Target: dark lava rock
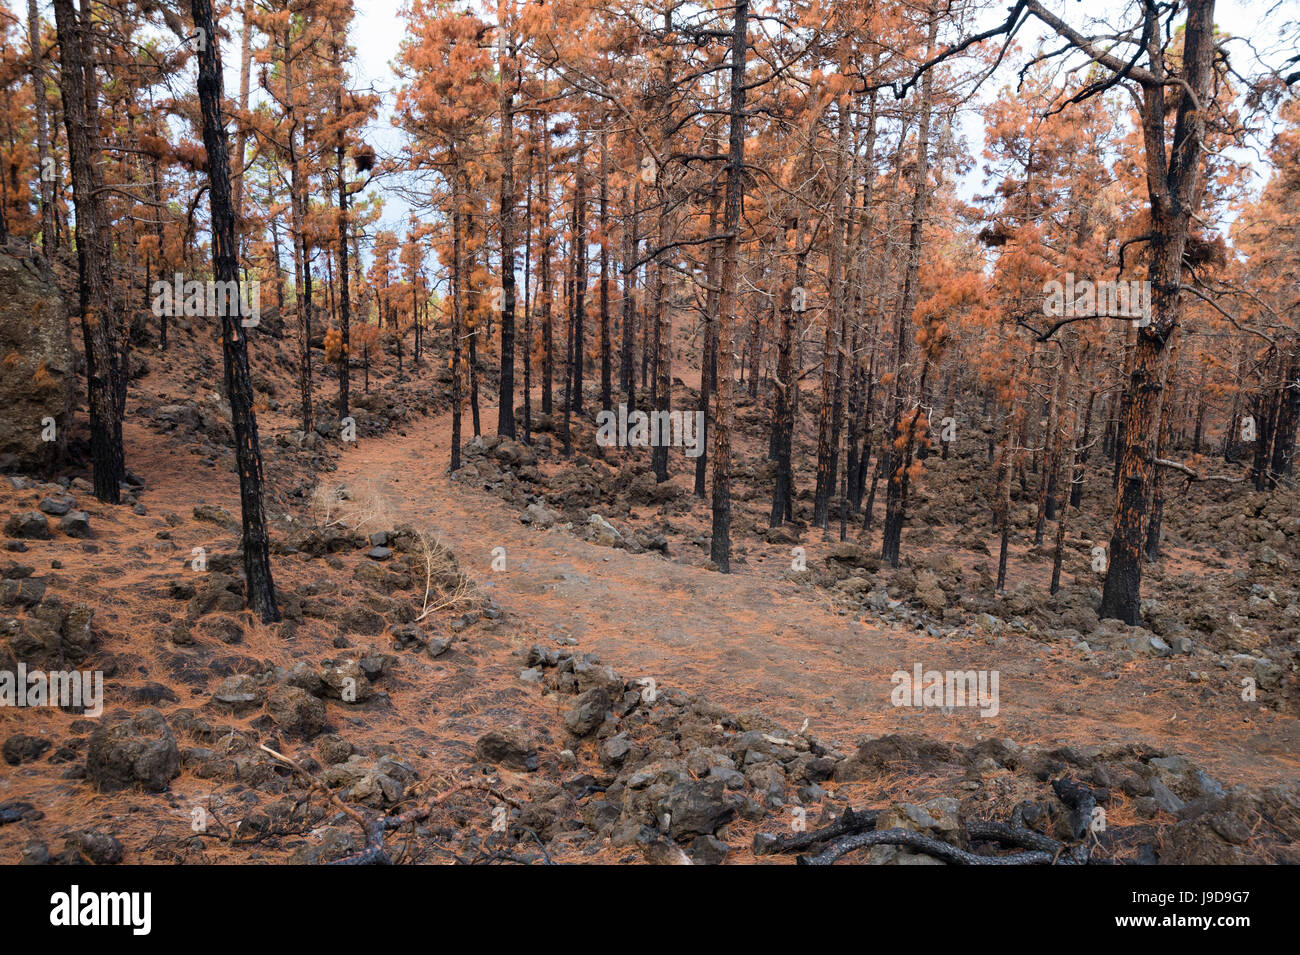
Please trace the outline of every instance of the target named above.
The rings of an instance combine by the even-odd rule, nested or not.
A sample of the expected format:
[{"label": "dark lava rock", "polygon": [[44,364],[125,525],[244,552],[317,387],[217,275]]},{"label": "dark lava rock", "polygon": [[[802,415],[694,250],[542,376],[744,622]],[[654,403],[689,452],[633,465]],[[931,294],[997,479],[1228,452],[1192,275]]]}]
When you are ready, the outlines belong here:
[{"label": "dark lava rock", "polygon": [[690,846],[689,854],[694,864],[715,865],[723,863],[729,851],[729,847],[712,835],[703,835],[694,839]]},{"label": "dark lava rock", "polygon": [[12,515],[6,522],[4,526],[4,532],[6,536],[11,538],[49,540],[52,536],[47,518],[38,511],[29,511]]},{"label": "dark lava rock", "polygon": [[225,678],[220,682],[212,697],[213,701],[237,713],[257,706],[263,698],[263,693],[255,678],[246,674],[237,674]]},{"label": "dark lava rock", "polygon": [[723,783],[719,780],[704,780],[677,784],[659,804],[659,815],[669,814],[669,834],[677,841],[683,837],[709,835],[735,815],[735,804],[725,793]]},{"label": "dark lava rock", "polygon": [[20,734],[15,734],[7,739],[3,746],[3,757],[5,762],[10,765],[17,766],[24,762],[36,760],[51,748],[51,742],[43,737]]},{"label": "dark lava rock", "polygon": [[478,738],[475,745],[475,757],[483,762],[502,765],[512,769],[534,772],[538,767],[537,751],[527,731],[517,726],[512,726],[500,731],[493,730]]},{"label": "dark lava rock", "polygon": [[66,843],[66,850],[74,852],[95,865],[116,865],[123,861],[125,852],[123,844],[113,836],[92,829],[75,832],[68,835]]},{"label": "dark lava rock", "polygon": [[87,753],[86,775],[99,791],[111,792],[139,785],[148,791],[159,792],[167,790],[171,780],[180,774],[180,757],[175,739],[165,719],[156,709],[146,708],[131,716],[123,715],[100,724],[91,735]]},{"label": "dark lava rock", "polygon": [[267,711],[277,726],[285,732],[308,739],[320,734],[326,723],[326,707],[324,702],[307,691],[296,686],[280,685],[272,692],[267,702]]},{"label": "dark lava rock", "polygon": [[68,495],[46,497],[38,505],[38,509],[45,514],[61,517],[70,511],[75,502],[74,498]]},{"label": "dark lava rock", "polygon": [[46,592],[46,584],[42,579],[28,577],[21,579],[11,579],[0,581],[0,606],[9,607],[17,606],[30,608],[41,602]]},{"label": "dark lava rock", "polygon": [[610,698],[608,692],[602,687],[594,687],[577,697],[575,706],[564,714],[565,725],[573,734],[580,737],[588,735],[602,724],[610,707]]},{"label": "dark lava rock", "polygon": [[89,538],[92,534],[89,522],[89,514],[83,510],[71,511],[60,519],[58,526],[60,531],[70,537],[81,539]]}]

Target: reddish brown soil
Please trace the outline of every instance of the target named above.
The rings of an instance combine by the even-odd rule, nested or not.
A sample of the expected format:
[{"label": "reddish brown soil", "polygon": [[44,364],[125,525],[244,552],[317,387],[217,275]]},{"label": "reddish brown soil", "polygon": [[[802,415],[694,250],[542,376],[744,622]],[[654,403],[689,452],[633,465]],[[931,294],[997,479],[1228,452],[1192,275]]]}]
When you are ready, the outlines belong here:
[{"label": "reddish brown soil", "polygon": [[[558,635],[570,635],[626,676],[652,677],[660,684],[704,693],[737,712],[755,709],[795,729],[807,719],[809,732],[847,744],[860,735],[904,731],[969,741],[989,736],[1084,746],[1114,741],[1142,741],[1192,756],[1227,783],[1293,781],[1300,773],[1300,721],[1242,701],[1229,691],[1191,685],[1157,661],[1134,661],[1111,679],[1064,648],[1009,635],[1005,646],[937,638],[911,631],[881,631],[836,613],[826,597],[783,578],[789,566],[789,546],[756,544],[747,562],[727,576],[652,555],[637,555],[584,542],[560,527],[542,531],[520,524],[517,511],[493,497],[449,480],[445,467],[451,435],[448,417],[420,420],[405,437],[365,443],[344,453],[336,479],[354,486],[370,480],[381,486],[399,518],[430,529],[460,556],[463,568],[497,598],[519,643],[552,643]],[[968,709],[946,716],[934,710],[899,710],[890,705],[890,675],[919,661],[928,669],[999,669],[1001,676],[1001,713],[989,720]],[[491,572],[491,550],[506,547],[507,571]],[[810,564],[830,547],[810,541],[807,547]],[[695,504],[702,524],[706,504]]]},{"label": "reddish brown soil", "polygon": [[[388,745],[417,769],[420,779],[407,796],[442,792],[472,763],[473,741],[486,730],[518,722],[535,734],[547,770],[565,744],[560,717],[567,701],[520,683],[518,649],[571,636],[627,678],[652,677],[658,685],[702,693],[736,712],[755,711],[850,750],[855,740],[869,734],[911,731],[964,742],[1001,735],[1021,742],[1084,745],[1137,740],[1192,757],[1224,783],[1263,786],[1300,777],[1300,721],[1239,699],[1230,687],[1188,683],[1185,663],[1142,658],[1107,673],[1066,648],[1010,634],[999,644],[869,627],[838,611],[827,592],[787,579],[791,549],[738,536],[736,549],[744,558],[728,576],[703,569],[703,552],[674,543],[671,559],[596,546],[559,527],[544,531],[520,524],[518,510],[489,493],[451,480],[446,472],[451,424],[444,413],[343,449],[337,472],[317,475],[322,483],[378,490],[387,501],[390,526],[404,521],[432,532],[457,554],[462,567],[504,610],[503,620],[474,625],[443,658],[406,653],[383,686],[392,704],[347,708],[329,703],[330,726],[370,755]],[[222,467],[205,467],[193,450],[129,416],[125,428],[129,467],[147,479],[146,516],[77,496],[95,528],[94,552],[61,535],[9,557],[34,566],[60,600],[89,602],[121,669],[107,684],[106,710],[123,704],[123,691],[149,681],[171,686],[180,700],[158,706],[168,717],[184,706],[202,710],[220,677],[204,672],[179,673],[165,630],[184,608],[157,595],[181,575],[192,546],[232,552],[234,535],[190,517],[195,504],[219,504],[238,514],[237,483]],[[34,802],[46,816],[0,828],[0,859],[13,862],[30,840],[45,841],[56,853],[70,828],[99,827],[128,845],[127,861],[280,861],[286,852],[206,838],[201,852],[189,847],[191,807],[202,804],[237,819],[230,783],[183,773],[163,797],[134,791],[102,796],[46,759],[16,767],[0,765],[0,799]],[[1001,676],[999,716],[892,707],[890,674],[919,662],[927,669],[997,669]],[[330,622],[310,619],[287,641],[280,625],[262,626],[240,613],[247,635],[228,655],[284,665],[336,656]],[[324,576],[339,584],[342,601],[355,594],[351,573],[364,556],[345,552],[334,570],[300,556],[275,558],[276,583],[285,593]],[[0,711],[0,740],[17,732],[47,735],[56,745],[87,730],[77,717],[50,708]],[[882,778],[845,788],[857,805],[942,793],[950,781]],[[469,796],[446,822],[487,832],[492,802]],[[0,514],[30,509],[39,495],[13,490],[0,483]],[[295,425],[292,415],[262,411],[263,444]],[[636,852],[587,846],[573,856],[594,861],[639,859]],[[735,823],[732,861],[745,861],[754,824]],[[503,770],[500,788],[526,799],[532,780]],[[165,394],[169,372],[165,358],[139,388]],[[707,529],[707,503],[695,500],[679,525]],[[822,560],[832,543],[811,534],[805,544],[809,566]],[[1012,559],[1014,579],[1037,578],[1045,565]],[[389,650],[386,636],[353,639],[356,649]],[[495,547],[506,547],[507,570],[490,570]],[[177,549],[159,550],[157,533],[168,529]],[[579,769],[593,765],[589,744],[578,750]],[[446,627],[450,612],[425,623],[435,633]],[[257,712],[243,718],[212,717],[244,729]],[[285,744],[295,756],[311,752],[311,745]],[[483,422],[495,422],[495,409],[484,405]],[[182,518],[174,527],[162,518],[168,511]]]}]

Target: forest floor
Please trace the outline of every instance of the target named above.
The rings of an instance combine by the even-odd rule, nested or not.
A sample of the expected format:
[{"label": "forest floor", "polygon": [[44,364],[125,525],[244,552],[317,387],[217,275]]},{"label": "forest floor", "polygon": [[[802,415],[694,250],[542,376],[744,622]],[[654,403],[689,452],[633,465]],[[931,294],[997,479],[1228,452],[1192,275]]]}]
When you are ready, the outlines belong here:
[{"label": "forest floor", "polygon": [[[1300,777],[1300,721],[1247,703],[1199,705],[1160,659],[1138,660],[1111,674],[1070,654],[1067,648],[1020,637],[996,645],[982,639],[935,638],[914,628],[872,626],[838,613],[826,596],[789,580],[790,546],[754,544],[746,563],[723,575],[693,565],[586,542],[556,526],[543,530],[522,524],[517,511],[451,478],[442,465],[451,443],[449,414],[416,421],[406,433],[344,452],[336,478],[354,488],[369,483],[379,487],[399,520],[430,528],[502,607],[525,639],[550,642],[569,635],[622,673],[703,694],[732,710],[757,709],[781,723],[847,742],[860,734],[911,732],[970,742],[991,735],[1072,746],[1137,741],[1187,754],[1224,778],[1261,785]],[[970,710],[899,709],[890,705],[891,673],[911,670],[917,660],[928,670],[1000,670],[1002,711],[992,720]],[[822,560],[833,545],[810,534],[806,549],[809,564]],[[505,547],[506,570],[492,572],[493,548]],[[495,408],[484,405],[483,420],[495,422]],[[707,505],[700,501],[695,516],[703,523]]]},{"label": "forest floor", "polygon": [[[1192,670],[1273,664],[1288,635],[1239,664],[1221,655],[1154,655],[1079,643],[1009,619],[981,627],[951,581],[977,575],[969,550],[997,549],[988,528],[919,526],[904,533],[909,566],[892,576],[867,569],[872,541],[846,546],[798,523],[785,538],[763,534],[763,495],[747,491],[764,437],[758,408],[742,409],[733,574],[707,570],[708,503],[693,497],[680,457],[672,492],[646,482],[645,465],[591,448],[591,423],[575,427],[576,458],[565,462],[539,434],[536,459],[511,443],[470,439],[462,472],[447,474],[451,422],[436,386],[378,378],[372,395],[353,394],[361,429],[356,445],[302,436],[273,366],[254,367],[271,402],[260,410],[282,622],[264,626],[239,608],[238,499],[221,405],[202,384],[210,370],[164,355],[134,384],[125,430],[129,468],[144,481],[119,508],[97,504],[83,481],[48,484],[16,476],[0,483],[0,515],[24,514],[55,498],[87,512],[88,537],[52,520],[49,539],[19,534],[1,560],[0,625],[13,657],[105,673],[105,714],[97,719],[53,708],[0,709],[0,860],[36,862],[318,862],[350,856],[363,838],[344,806],[390,815],[426,805],[431,811],[390,839],[389,853],[405,861],[681,861],[789,861],[753,852],[755,834],[787,832],[805,813],[809,829],[840,816],[845,807],[895,807],[896,825],[949,835],[956,819],[1014,819],[1063,839],[1071,827],[1049,785],[1062,778],[1085,780],[1110,815],[1099,857],[1162,862],[1294,861],[1300,826],[1300,724],[1289,704],[1292,674],[1259,703],[1241,700],[1233,670],[1209,681]],[[999,712],[892,706],[892,674],[923,669],[998,671]],[[422,538],[437,540],[447,606],[423,616]],[[930,619],[912,615],[900,579],[929,600],[928,565],[939,567],[953,601]],[[1167,590],[1179,571],[1201,578],[1215,555],[1177,540],[1157,584]],[[1010,578],[1043,587],[1043,557],[1018,539]],[[877,847],[871,862],[925,861],[912,853]],[[893,597],[870,608],[862,591],[876,577]],[[1069,581],[1083,594],[1085,557],[1072,553]],[[792,540],[804,548],[808,571],[791,571]],[[622,530],[589,525],[588,513],[606,513]],[[207,571],[192,569],[193,547],[205,548]],[[496,408],[483,404],[484,429],[495,426]],[[316,394],[322,409],[333,397],[329,381]],[[361,689],[354,699],[339,691],[342,678]],[[1026,598],[1025,620],[1047,612]],[[321,518],[322,492],[339,510]]]}]

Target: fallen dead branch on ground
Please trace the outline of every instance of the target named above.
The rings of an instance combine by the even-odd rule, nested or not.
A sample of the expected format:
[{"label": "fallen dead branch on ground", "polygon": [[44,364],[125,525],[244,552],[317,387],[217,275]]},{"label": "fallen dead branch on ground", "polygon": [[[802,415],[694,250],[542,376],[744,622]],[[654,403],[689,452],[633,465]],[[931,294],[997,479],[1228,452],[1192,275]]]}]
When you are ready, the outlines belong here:
[{"label": "fallen dead branch on ground", "polygon": [[[990,843],[1023,850],[1008,854],[982,854],[919,831],[901,828],[876,829],[882,810],[856,810],[849,806],[841,816],[820,829],[783,835],[760,833],[754,837],[753,849],[757,855],[800,853],[796,861],[802,865],[830,865],[859,849],[888,845],[912,850],[951,864],[964,865],[1068,865],[1087,864],[1091,859],[1087,844],[1068,844],[1014,822],[969,821],[957,835],[970,845]],[[1086,839],[1096,801],[1095,796],[1087,786],[1070,779],[1058,779],[1053,784],[1053,790],[1070,811],[1070,824],[1076,839]]]},{"label": "fallen dead branch on ground", "polygon": [[[484,792],[502,803],[518,809],[521,803],[491,785],[477,781],[457,783],[430,799],[423,806],[415,807],[400,813],[386,816],[364,813],[342,801],[328,786],[290,757],[263,744],[259,747],[271,756],[287,765],[313,788],[321,792],[333,806],[359,825],[364,835],[364,848],[359,852],[328,864],[335,865],[395,865],[385,843],[385,834],[428,819],[434,809],[459,793],[470,791]],[[526,830],[540,845],[541,841],[533,831]],[[544,860],[549,864],[550,860],[543,847]],[[406,857],[405,847],[399,854],[399,858]]]}]

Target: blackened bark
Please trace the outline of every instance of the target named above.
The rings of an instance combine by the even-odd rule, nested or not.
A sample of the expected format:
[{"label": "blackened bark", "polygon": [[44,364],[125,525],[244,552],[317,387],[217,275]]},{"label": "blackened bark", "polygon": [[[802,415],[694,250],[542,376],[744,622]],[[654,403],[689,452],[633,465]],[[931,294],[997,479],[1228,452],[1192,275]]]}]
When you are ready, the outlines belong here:
[{"label": "blackened bark", "polygon": [[583,409],[583,386],[585,367],[585,331],[584,327],[586,302],[588,241],[586,220],[585,173],[580,160],[586,143],[580,141],[578,153],[579,158],[576,176],[575,195],[573,250],[574,261],[573,272],[573,290],[571,319],[573,344],[571,357],[572,389],[571,411],[575,414],[581,414]]},{"label": "blackened bark", "polygon": [[[221,319],[226,394],[231,408],[240,483],[243,549],[247,605],[265,624],[280,619],[269,559],[269,541],[264,512],[263,475],[246,340],[241,315],[230,315],[230,309],[223,309]],[[230,181],[230,171],[222,112],[223,86],[218,36],[211,0],[189,0],[196,28],[209,40],[198,48],[198,93],[202,114],[203,137],[206,150],[216,279],[231,288],[239,282],[238,249]]]},{"label": "blackened bark", "polygon": [[841,358],[842,287],[847,227],[845,181],[851,130],[850,112],[842,106],[839,113],[839,132],[834,171],[829,265],[827,285],[830,302],[822,317],[826,321],[822,354],[821,398],[818,419],[818,452],[814,502],[813,523],[822,529],[827,529],[829,501],[835,485],[836,455],[837,444],[834,423],[840,386]]},{"label": "blackened bark", "polygon": [[[775,404],[772,433],[772,451],[777,464],[772,506],[769,517],[770,527],[780,526],[791,509],[792,469],[791,455],[794,411],[793,394],[797,386],[793,361],[794,312],[791,297],[792,288],[781,295],[781,327],[777,350],[777,364],[775,388]],[[802,217],[796,224],[796,246],[802,241]]]},{"label": "blackened bark", "polygon": [[[883,532],[881,558],[895,568],[899,565],[902,535],[908,490],[910,460],[917,422],[921,413],[919,405],[910,416],[910,423],[903,425],[904,407],[908,397],[908,355],[914,335],[912,317],[918,293],[920,254],[927,195],[933,74],[927,71],[921,85],[916,163],[916,178],[910,217],[908,248],[903,288],[897,315],[895,379],[890,424],[886,432],[886,452],[889,458],[886,492],[886,512]],[[927,56],[934,45],[937,29],[937,17],[932,17],[927,44]]]},{"label": "blackened bark", "polygon": [[[693,494],[702,499],[706,497],[706,480],[708,460],[707,447],[707,436],[711,430],[711,417],[710,400],[715,384],[713,377],[716,372],[718,292],[719,272],[721,263],[718,245],[715,241],[710,247],[707,276],[709,288],[707,292],[704,320],[704,344],[701,368],[701,383],[699,409],[704,415],[705,433],[698,436],[701,452],[696,462]],[[710,235],[717,235],[720,217],[720,207],[719,194],[715,188],[710,198]]]},{"label": "blackened bark", "polygon": [[550,149],[551,133],[548,114],[543,114],[542,131],[541,205],[544,216],[541,227],[541,237],[540,264],[542,296],[542,339],[543,355],[541,409],[543,414],[549,416],[553,414],[553,397],[554,363],[553,296],[551,262],[552,229],[551,223]]},{"label": "blackened bark", "polygon": [[463,190],[462,177],[457,156],[452,199],[453,249],[452,274],[453,296],[451,340],[452,362],[452,426],[450,464],[449,470],[454,472],[460,468],[463,394],[462,389],[461,340],[464,323],[464,270],[462,259],[461,197]]},{"label": "blackened bark", "polygon": [[629,196],[628,189],[624,188],[623,268],[622,345],[620,357],[620,389],[625,398],[630,413],[635,406],[634,355],[636,327],[636,309],[635,304],[636,272],[635,263],[637,259],[639,240],[638,231],[639,219],[637,207],[640,193],[639,184],[635,184]]},{"label": "blackened bark", "polygon": [[[350,316],[351,312],[349,255],[347,227],[348,213],[347,182],[345,172],[345,140],[341,129],[336,142],[336,174],[338,181],[338,208],[339,212],[337,231],[340,285],[339,302],[340,353],[338,361],[338,415],[341,420],[349,416]],[[336,96],[336,112],[341,123],[343,111],[341,86]],[[413,321],[417,318],[413,312]]]},{"label": "blackened bark", "polygon": [[1270,487],[1276,487],[1279,479],[1292,473],[1294,464],[1297,427],[1300,423],[1300,355],[1293,353],[1282,387],[1282,397],[1275,427],[1275,437],[1271,468]]},{"label": "blackened bark", "polygon": [[122,423],[125,376],[121,363],[111,289],[110,237],[100,178],[100,148],[93,131],[99,126],[91,114],[95,108],[89,97],[87,77],[94,69],[85,56],[89,45],[81,35],[89,29],[69,0],[55,0],[54,7],[62,66],[60,78],[77,224],[76,235],[82,327],[85,351],[90,418],[94,492],[99,501],[115,504],[120,502],[120,485],[125,477]]},{"label": "blackened bark", "polygon": [[497,430],[499,435],[513,439],[516,435],[514,412],[515,315],[514,228],[515,203],[513,125],[513,89],[508,86],[507,77],[509,71],[503,58],[500,71],[501,92],[500,97],[502,169],[500,184],[500,205],[499,228],[501,255],[501,276],[502,300],[500,320],[501,347]]},{"label": "blackened bark", "polygon": [[600,281],[598,300],[599,304],[601,370],[601,386],[600,405],[603,410],[610,410],[612,406],[611,325],[609,302],[609,252],[608,243],[609,225],[608,202],[608,139],[606,129],[602,126],[600,137],[600,178],[599,197],[600,259],[599,263]]},{"label": "blackened bark", "polygon": [[1150,244],[1153,321],[1138,329],[1133,368],[1127,391],[1130,400],[1125,419],[1117,503],[1108,555],[1108,566],[1099,616],[1119,619],[1131,625],[1140,624],[1140,593],[1144,515],[1153,468],[1152,433],[1158,416],[1165,346],[1176,330],[1180,316],[1180,292],[1184,251],[1199,189],[1199,182],[1206,117],[1201,105],[1209,95],[1214,49],[1214,0],[1190,0],[1184,34],[1182,81],[1193,95],[1180,95],[1171,149],[1166,153],[1165,85],[1153,83],[1144,87],[1141,117],[1148,164],[1158,164],[1147,174],[1153,239]]},{"label": "blackened bark", "polygon": [[730,438],[733,380],[732,366],[734,318],[738,265],[739,235],[744,184],[745,98],[745,70],[747,55],[747,32],[748,0],[737,0],[734,11],[731,58],[729,123],[729,143],[723,223],[724,239],[718,322],[717,377],[714,423],[711,559],[720,572],[730,572],[730,462],[731,457]]}]

